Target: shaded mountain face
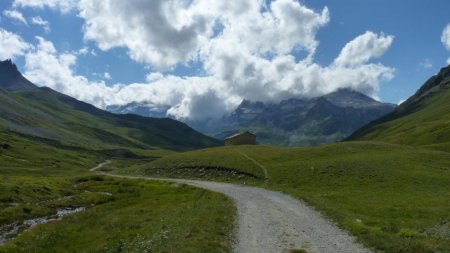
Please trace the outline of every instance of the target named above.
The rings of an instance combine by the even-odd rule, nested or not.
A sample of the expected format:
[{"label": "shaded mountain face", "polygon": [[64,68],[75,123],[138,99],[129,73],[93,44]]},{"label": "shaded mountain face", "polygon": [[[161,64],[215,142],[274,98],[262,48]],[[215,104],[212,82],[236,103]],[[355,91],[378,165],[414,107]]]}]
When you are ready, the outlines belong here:
[{"label": "shaded mountain face", "polygon": [[15,64],[9,59],[4,61],[0,61],[0,88],[10,91],[14,91],[18,90],[29,89],[37,88],[37,87],[25,78],[22,75],[18,70]]},{"label": "shaded mountain face", "polygon": [[7,131],[34,140],[40,140],[49,143],[58,143],[65,145],[95,149],[130,148],[150,149],[161,148],[176,150],[189,150],[220,145],[219,141],[199,133],[185,124],[172,119],[149,118],[136,115],[120,115],[101,110],[91,105],[45,87],[39,88],[24,78],[10,61],[3,61],[0,66],[0,131]]},{"label": "shaded mountain face", "polygon": [[403,103],[393,112],[375,121],[368,124],[349,137],[348,140],[376,140],[402,144],[415,145],[431,145],[436,148],[450,151],[450,66],[444,68],[436,75],[430,78],[416,93]]},{"label": "shaded mountain face", "polygon": [[396,106],[392,104],[381,103],[361,93],[346,89],[342,89],[330,94],[321,97],[309,99],[302,99],[294,98],[282,101],[276,104],[264,104],[260,102],[250,102],[244,100],[236,110],[223,120],[226,124],[227,131],[214,135],[219,138],[223,138],[231,132],[236,131],[250,130],[256,133],[259,142],[265,144],[271,144],[287,146],[300,146],[315,145],[323,143],[335,142],[349,135],[362,126],[373,120],[378,118],[392,111]]},{"label": "shaded mountain face", "polygon": [[[394,110],[397,105],[381,103],[361,93],[347,89],[343,89],[321,97],[309,99],[295,98],[284,100],[279,103],[267,103],[244,100],[233,112],[218,119],[191,120],[187,119],[186,123],[194,128],[208,135],[223,139],[237,132],[249,130],[256,133],[259,143],[286,146],[306,146],[334,142],[346,137],[362,126]],[[152,105],[141,105],[137,108],[133,103],[122,107],[118,110],[111,110],[117,112],[124,111],[128,113],[134,113],[146,116],[150,115],[155,116],[156,114],[147,108],[152,108]]]}]

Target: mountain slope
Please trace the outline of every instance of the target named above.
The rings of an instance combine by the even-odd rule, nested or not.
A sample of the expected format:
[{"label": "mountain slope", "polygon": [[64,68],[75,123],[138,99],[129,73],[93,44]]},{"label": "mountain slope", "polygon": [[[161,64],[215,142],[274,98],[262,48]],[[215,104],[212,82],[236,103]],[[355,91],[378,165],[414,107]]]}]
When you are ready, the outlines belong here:
[{"label": "mountain slope", "polygon": [[402,104],[393,112],[367,125],[356,132],[347,139],[351,140],[376,140],[402,144],[415,145],[434,145],[450,151],[450,66],[444,68],[436,75],[432,77],[410,98]]},{"label": "mountain slope", "polygon": [[66,145],[85,147],[92,149],[119,148],[128,147],[145,149],[152,148],[161,148],[177,150],[187,150],[219,145],[220,142],[197,132],[183,123],[170,119],[164,119],[148,118],[135,115],[118,115],[101,110],[93,106],[57,92],[48,88],[39,88],[33,85],[21,75],[10,61],[5,61],[0,63],[0,93],[0,130],[14,132],[30,138],[35,137],[57,141]]}]

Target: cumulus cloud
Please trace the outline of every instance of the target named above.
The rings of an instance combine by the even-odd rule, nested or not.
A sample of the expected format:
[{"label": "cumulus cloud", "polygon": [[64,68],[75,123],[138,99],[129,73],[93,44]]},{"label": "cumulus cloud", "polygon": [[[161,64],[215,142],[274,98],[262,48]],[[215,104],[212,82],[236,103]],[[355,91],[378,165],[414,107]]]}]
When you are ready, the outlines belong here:
[{"label": "cumulus cloud", "polygon": [[16,10],[5,10],[4,12],[3,10],[3,15],[6,17],[10,18],[23,24],[28,25],[28,23],[26,19],[24,17],[22,13]]},{"label": "cumulus cloud", "polygon": [[23,8],[25,7],[42,9],[43,8],[50,8],[52,9],[59,10],[64,13],[66,13],[76,8],[79,0],[14,0],[13,3],[13,7],[19,7]]},{"label": "cumulus cloud", "polygon": [[[250,0],[235,1],[181,0],[161,0],[95,1],[81,0],[78,4],[79,17],[84,19],[84,39],[95,42],[102,51],[122,47],[127,50],[131,59],[146,64],[151,70],[145,83],[106,86],[104,82],[94,82],[75,74],[73,70],[77,56],[89,53],[87,48],[75,53],[58,53],[50,42],[40,38],[36,50],[26,56],[26,76],[37,83],[48,86],[102,108],[111,104],[126,104],[135,101],[170,107],[168,114],[179,119],[185,118],[196,119],[219,116],[234,109],[244,98],[259,101],[277,101],[288,98],[317,96],[347,87],[375,96],[381,81],[393,79],[395,70],[372,60],[385,54],[395,37],[368,31],[347,43],[333,62],[327,66],[322,66],[314,62],[314,56],[319,44],[316,35],[319,29],[327,25],[330,20],[329,9],[315,10],[309,9],[297,0],[275,0],[270,2]],[[166,72],[179,64],[187,65],[201,63],[203,75],[187,77],[175,76]],[[63,8],[59,1],[16,1],[16,5],[57,8]]]},{"label": "cumulus cloud", "polygon": [[448,50],[450,50],[450,22],[444,29],[442,33],[441,40],[441,41],[447,49]]},{"label": "cumulus cloud", "polygon": [[316,30],[325,24],[330,20],[327,7],[320,13],[316,13],[293,0],[281,0],[275,1],[270,5],[272,9],[261,13],[262,1],[247,0],[241,1],[170,1],[162,0],[148,1],[138,0],[114,2],[113,0],[97,1],[81,0],[80,7],[80,16],[86,20],[84,39],[96,41],[102,50],[108,50],[114,47],[126,47],[132,59],[149,64],[160,69],[167,69],[174,65],[198,59],[199,53],[209,46],[211,39],[218,38],[223,43],[239,41],[255,54],[282,54],[291,52],[294,48],[299,50],[305,49],[312,54],[318,43],[315,39]]},{"label": "cumulus cloud", "polygon": [[166,69],[180,62],[185,63],[196,58],[196,53],[199,49],[202,42],[207,40],[212,34],[213,20],[206,15],[197,14],[193,7],[188,5],[182,1],[167,1],[163,0],[147,1],[140,0],[128,1],[115,1],[111,0],[97,1],[82,0],[80,4],[80,16],[86,20],[84,39],[96,41],[102,50],[106,50],[116,47],[127,47],[131,58],[137,61],[150,64],[161,69]]},{"label": "cumulus cloud", "polygon": [[106,86],[105,82],[91,82],[85,77],[74,74],[72,68],[76,62],[76,56],[72,54],[66,53],[59,54],[52,43],[41,37],[36,37],[38,42],[35,48],[25,55],[25,77],[36,84],[42,86],[46,86],[84,101],[91,103],[101,108],[108,104],[108,98],[112,98],[116,90]]},{"label": "cumulus cloud", "polygon": [[336,65],[345,66],[355,66],[363,64],[367,62],[372,58],[383,56],[390,47],[394,39],[394,36],[386,36],[383,34],[379,35],[374,33],[368,30],[367,32],[359,36],[350,42],[346,44],[339,55],[334,62]]},{"label": "cumulus cloud", "polygon": [[[441,40],[442,44],[443,43],[447,50],[450,50],[450,22],[444,29],[442,33]],[[447,64],[450,64],[450,58],[447,59]]]},{"label": "cumulus cloud", "polygon": [[[2,60],[10,58],[14,59],[15,58],[24,55],[28,49],[29,50],[32,46],[28,43],[26,42],[18,35],[5,30],[0,27],[0,50],[0,59]],[[8,50],[3,50],[6,49]]]},{"label": "cumulus cloud", "polygon": [[[201,108],[200,104],[206,100],[212,101],[215,91],[207,91],[210,80],[207,78],[184,78],[173,76],[154,75],[150,83],[136,83],[127,85],[117,84],[111,86],[107,86],[104,81],[93,81],[83,76],[76,74],[73,69],[76,63],[77,55],[69,53],[59,53],[51,42],[41,37],[36,37],[37,45],[25,55],[25,71],[24,76],[34,83],[40,86],[46,86],[58,91],[94,105],[100,108],[104,108],[108,105],[115,104],[125,104],[134,101],[151,101],[152,104],[159,105],[174,105],[170,110],[175,115],[180,115],[180,117],[190,117],[195,118],[196,115],[212,116],[212,112],[205,108]],[[223,112],[226,108],[222,102],[212,108],[216,107]],[[199,114],[189,114],[190,111],[198,110],[203,109]],[[195,83],[198,85],[189,85]]]},{"label": "cumulus cloud", "polygon": [[31,18],[31,23],[42,27],[46,33],[49,33],[51,31],[50,27],[50,23],[48,21],[44,20],[39,16],[36,16]]}]

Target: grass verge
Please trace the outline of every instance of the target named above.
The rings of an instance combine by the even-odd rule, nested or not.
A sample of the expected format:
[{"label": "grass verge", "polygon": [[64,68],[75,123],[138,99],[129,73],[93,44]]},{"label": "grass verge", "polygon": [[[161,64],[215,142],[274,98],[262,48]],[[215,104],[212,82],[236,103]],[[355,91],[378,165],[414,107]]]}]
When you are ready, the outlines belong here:
[{"label": "grass verge", "polygon": [[86,252],[230,252],[231,248],[234,207],[231,201],[222,195],[204,190],[177,184],[112,178],[94,175],[70,178],[64,177],[58,178],[24,177],[3,178],[0,194],[2,208],[0,214],[0,225],[33,217],[38,217],[51,214],[59,207],[87,207],[86,211],[77,213],[49,223],[30,228],[0,247],[0,252],[79,252],[81,248]]}]

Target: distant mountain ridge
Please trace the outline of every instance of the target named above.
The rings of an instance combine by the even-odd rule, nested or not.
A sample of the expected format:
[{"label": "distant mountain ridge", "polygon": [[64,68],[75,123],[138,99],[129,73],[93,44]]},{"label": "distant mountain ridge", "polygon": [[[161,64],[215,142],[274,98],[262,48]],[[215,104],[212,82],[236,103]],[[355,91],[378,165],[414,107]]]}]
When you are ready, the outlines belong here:
[{"label": "distant mountain ridge", "polygon": [[[394,110],[396,105],[379,102],[361,93],[347,89],[340,89],[335,92],[316,98],[293,98],[274,103],[255,102],[244,99],[241,103],[233,112],[218,119],[192,120],[187,119],[185,122],[199,131],[214,137],[221,139],[241,131],[253,131],[258,137],[258,142],[262,144],[268,144],[284,146],[306,146],[334,142],[346,137],[365,124]],[[134,113],[146,116],[166,115],[168,107],[159,106],[143,103],[134,103],[108,109],[114,112]],[[158,108],[159,110],[149,110],[144,108]]]},{"label": "distant mountain ridge", "polygon": [[9,60],[0,62],[0,131],[8,131],[34,140],[39,139],[48,142],[93,149],[104,149],[125,148],[152,149],[159,148],[175,150],[189,150],[221,145],[220,141],[204,135],[196,131],[185,124],[172,119],[149,118],[136,115],[121,115],[110,113],[46,87],[37,87],[22,76],[13,63]]},{"label": "distant mountain ridge", "polygon": [[237,109],[224,119],[224,121],[228,130],[214,136],[218,138],[222,138],[234,131],[250,130],[256,133],[260,142],[264,144],[272,144],[286,146],[307,146],[338,141],[347,136],[363,125],[392,111],[397,106],[392,104],[381,103],[361,93],[347,89],[341,89],[337,91],[317,98],[292,98],[276,103],[265,104],[261,102],[252,102],[244,100]]}]

